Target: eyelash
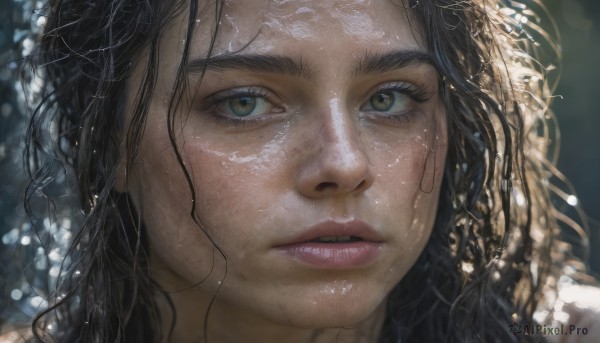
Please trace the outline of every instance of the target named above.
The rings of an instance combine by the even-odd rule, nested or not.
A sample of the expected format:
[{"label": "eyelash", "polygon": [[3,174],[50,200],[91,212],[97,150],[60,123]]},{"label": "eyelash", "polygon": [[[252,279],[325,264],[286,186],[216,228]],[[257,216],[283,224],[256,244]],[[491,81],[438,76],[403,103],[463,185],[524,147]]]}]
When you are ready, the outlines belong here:
[{"label": "eyelash", "polygon": [[[364,103],[368,104],[375,95],[385,92],[397,92],[408,97],[410,101],[419,104],[426,103],[431,99],[432,95],[426,91],[426,89],[417,86],[411,83],[402,81],[379,85],[373,92],[372,91]],[[378,119],[388,120],[394,123],[406,124],[417,115],[421,113],[415,105],[414,103],[409,103],[407,111],[404,111],[400,113],[387,115],[380,113],[375,114],[376,110],[366,114],[366,115],[373,118]],[[365,104],[360,107],[363,108]]]},{"label": "eyelash", "polygon": [[423,103],[428,101],[431,99],[431,95],[423,88],[421,88],[409,82],[402,81],[400,82],[395,82],[382,85],[377,87],[375,91],[371,96],[372,96],[378,92],[385,91],[397,91],[408,96],[413,100],[418,103]]},{"label": "eyelash", "polygon": [[263,99],[277,109],[276,113],[284,112],[283,108],[273,105],[274,102],[271,90],[261,87],[243,87],[222,91],[212,95],[205,99],[199,109],[201,112],[209,114],[211,118],[227,127],[243,128],[250,124],[257,124],[266,118],[260,118],[247,119],[233,118],[222,112],[218,107],[220,105],[229,100],[243,98],[241,97],[261,98]]},{"label": "eyelash", "polygon": [[[216,121],[221,123],[227,127],[232,127],[241,129],[251,125],[256,125],[265,120],[269,120],[269,116],[257,116],[250,119],[232,118],[218,109],[219,105],[224,103],[228,100],[237,99],[244,97],[261,98],[273,106],[277,110],[271,113],[280,113],[286,110],[282,107],[274,104],[273,96],[271,91],[262,87],[246,87],[244,88],[233,89],[222,91],[210,96],[203,101],[206,105],[200,106],[200,111],[209,114]],[[384,92],[396,92],[408,96],[410,100],[420,104],[429,101],[431,96],[426,90],[408,82],[400,81],[381,85],[371,92],[365,103],[368,103],[376,94]],[[419,112],[414,108],[414,104],[410,104],[409,111],[391,115],[379,114],[366,114],[369,116],[404,124]]]}]

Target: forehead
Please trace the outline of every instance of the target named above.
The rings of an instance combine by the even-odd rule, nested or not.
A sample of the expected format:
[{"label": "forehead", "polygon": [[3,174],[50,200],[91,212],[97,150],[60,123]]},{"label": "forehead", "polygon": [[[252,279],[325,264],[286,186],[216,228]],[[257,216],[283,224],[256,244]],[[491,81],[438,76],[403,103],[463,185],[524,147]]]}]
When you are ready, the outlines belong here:
[{"label": "forehead", "polygon": [[[312,49],[318,51],[332,47],[377,50],[381,48],[396,49],[425,50],[418,40],[418,28],[412,27],[410,23],[415,23],[404,1],[382,0],[342,0],[334,1],[312,0],[228,0],[220,2],[213,2],[200,11],[193,53],[205,56],[208,51],[209,41],[213,36],[215,26],[218,30],[212,54],[216,55],[239,52],[250,53],[274,52],[287,53],[292,50]],[[217,23],[215,13],[220,13]]]}]

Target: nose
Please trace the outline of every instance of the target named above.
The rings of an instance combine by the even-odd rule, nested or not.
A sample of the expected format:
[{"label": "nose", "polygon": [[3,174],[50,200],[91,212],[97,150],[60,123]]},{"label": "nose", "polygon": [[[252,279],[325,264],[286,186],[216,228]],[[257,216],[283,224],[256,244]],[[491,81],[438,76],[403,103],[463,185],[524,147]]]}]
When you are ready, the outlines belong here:
[{"label": "nose", "polygon": [[356,128],[357,122],[347,112],[342,110],[337,99],[330,101],[329,108],[317,121],[320,126],[313,134],[309,134],[305,148],[306,153],[296,178],[296,188],[303,195],[310,198],[317,198],[343,196],[360,194],[366,190],[373,184],[375,176],[373,169],[360,138]]}]

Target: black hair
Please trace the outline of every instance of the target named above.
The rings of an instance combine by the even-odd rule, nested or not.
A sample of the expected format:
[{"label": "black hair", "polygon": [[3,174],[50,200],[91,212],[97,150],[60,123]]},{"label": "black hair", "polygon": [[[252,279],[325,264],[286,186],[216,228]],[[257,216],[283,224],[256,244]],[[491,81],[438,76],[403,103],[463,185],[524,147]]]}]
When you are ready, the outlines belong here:
[{"label": "black hair", "polygon": [[[510,335],[509,322],[533,322],[533,313],[544,300],[544,294],[556,289],[556,281],[565,265],[580,267],[561,240],[559,221],[563,220],[553,204],[551,181],[556,172],[546,155],[550,139],[548,100],[553,88],[546,81],[546,66],[534,59],[534,40],[544,40],[545,34],[531,25],[539,37],[533,38],[525,25],[511,14],[516,11],[503,1],[481,0],[460,1],[440,0],[421,0],[398,4],[413,13],[415,32],[426,45],[441,79],[439,90],[447,112],[449,142],[445,170],[434,231],[419,260],[390,294],[381,342],[418,341],[505,342],[532,337]],[[81,341],[150,342],[171,334],[157,329],[162,315],[156,305],[156,295],[168,296],[149,276],[143,220],[127,195],[114,190],[123,140],[128,161],[135,161],[160,67],[159,48],[165,27],[188,11],[186,38],[169,108],[169,136],[194,197],[194,187],[180,156],[173,132],[173,119],[188,86],[184,72],[200,4],[195,0],[187,2],[123,0],[103,1],[51,0],[46,13],[47,22],[36,52],[28,58],[34,72],[43,71],[43,98],[33,112],[27,135],[26,161],[32,180],[27,191],[28,205],[45,190],[62,166],[74,172],[84,220],[67,253],[70,259],[47,309],[37,316],[32,326],[36,338],[50,342],[51,337],[62,342]],[[127,89],[134,68],[141,64],[146,72],[134,94]],[[130,123],[124,123],[127,99],[134,102]],[[214,16],[220,18],[223,4],[217,0]],[[47,323],[55,323],[55,331],[47,330]],[[194,205],[190,214],[197,221]]]}]

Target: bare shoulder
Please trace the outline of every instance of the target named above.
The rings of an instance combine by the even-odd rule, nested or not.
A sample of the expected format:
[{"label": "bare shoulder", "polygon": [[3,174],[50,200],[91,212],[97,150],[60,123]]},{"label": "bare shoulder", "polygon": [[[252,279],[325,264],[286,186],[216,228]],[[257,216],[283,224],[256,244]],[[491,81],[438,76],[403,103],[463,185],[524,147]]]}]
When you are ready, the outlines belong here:
[{"label": "bare shoulder", "polygon": [[15,327],[10,325],[6,325],[0,328],[0,343],[24,343],[31,339],[32,337],[30,328],[20,327]]},{"label": "bare shoulder", "polygon": [[[570,343],[595,343],[600,342],[600,287],[578,285],[574,285],[562,288],[559,292],[557,301],[555,307],[555,319],[559,319],[562,330],[560,335],[549,336],[547,337],[550,342]],[[562,314],[562,318],[556,318],[556,314]]]}]

